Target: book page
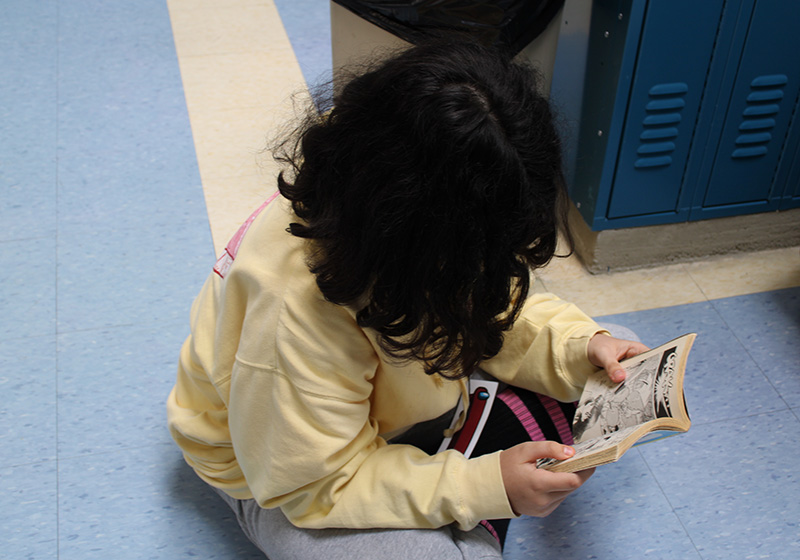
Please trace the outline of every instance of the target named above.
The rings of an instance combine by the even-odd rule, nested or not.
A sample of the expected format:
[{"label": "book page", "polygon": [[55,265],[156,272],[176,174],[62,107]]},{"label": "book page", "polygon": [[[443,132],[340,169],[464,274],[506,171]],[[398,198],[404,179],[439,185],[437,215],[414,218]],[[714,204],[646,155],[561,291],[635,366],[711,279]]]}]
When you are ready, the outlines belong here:
[{"label": "book page", "polygon": [[620,443],[627,437],[636,430],[636,426],[624,428],[622,429],[577,443],[573,446],[576,452],[576,457],[592,452],[592,453],[612,448]]},{"label": "book page", "polygon": [[675,343],[667,345],[621,362],[627,373],[626,380],[618,384],[611,382],[604,371],[599,372],[588,380],[577,409],[573,426],[573,436],[576,443],[606,436],[626,428],[634,428],[657,418],[673,416],[672,404],[681,396],[673,394],[673,388],[677,388],[678,358],[678,347]]},{"label": "book page", "polygon": [[[696,334],[688,334],[649,351],[621,362],[628,374],[624,382],[616,384],[609,380],[605,371],[598,371],[588,379],[577,408],[573,424],[574,447],[577,454],[567,460],[542,459],[537,464],[541,469],[569,463],[586,463],[590,456],[595,457],[601,455],[612,461],[646,433],[653,430],[686,430],[689,426],[689,419],[684,406],[682,376],[688,354]],[[652,421],[664,418],[677,419],[665,425],[660,425]]]}]

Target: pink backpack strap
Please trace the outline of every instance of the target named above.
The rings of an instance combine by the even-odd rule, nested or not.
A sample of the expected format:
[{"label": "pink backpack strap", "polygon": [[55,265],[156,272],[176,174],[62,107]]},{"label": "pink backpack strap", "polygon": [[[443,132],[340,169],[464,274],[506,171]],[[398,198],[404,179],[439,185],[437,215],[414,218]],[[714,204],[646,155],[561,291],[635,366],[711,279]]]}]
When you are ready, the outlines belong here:
[{"label": "pink backpack strap", "polygon": [[254,221],[263,210],[274,200],[281,194],[277,191],[257,208],[241,226],[230,240],[222,253],[219,257],[213,269],[221,278],[225,278],[226,275],[236,257],[240,246],[246,233]]}]

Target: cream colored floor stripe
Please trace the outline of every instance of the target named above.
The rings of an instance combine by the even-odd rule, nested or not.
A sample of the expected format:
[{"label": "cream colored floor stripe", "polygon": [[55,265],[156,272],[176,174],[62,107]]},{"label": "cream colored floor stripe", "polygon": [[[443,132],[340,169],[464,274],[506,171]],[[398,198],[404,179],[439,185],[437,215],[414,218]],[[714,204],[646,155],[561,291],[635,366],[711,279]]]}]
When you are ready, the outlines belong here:
[{"label": "cream colored floor stripe", "polygon": [[294,93],[303,91],[307,87],[273,0],[168,0],[169,10],[215,249],[218,254],[245,218],[274,190],[277,167],[264,151],[268,142],[292,115],[291,98]]},{"label": "cream colored floor stripe", "polygon": [[[290,100],[293,93],[305,91],[305,82],[273,0],[168,0],[174,35],[215,248],[218,254],[243,220],[274,190],[277,167],[263,151],[268,141],[293,114]],[[594,316],[663,307],[789,287],[800,286],[800,252],[793,248],[709,259],[699,263],[671,265],[652,269],[592,276],[574,259],[556,259],[550,267],[538,273],[537,288],[549,290],[577,304]]]},{"label": "cream colored floor stripe", "polygon": [[595,316],[644,310],[800,286],[800,248],[794,247],[752,253],[708,258],[694,263],[669,265],[655,268],[597,275],[590,275],[574,257],[567,259],[555,259],[551,265],[536,274],[543,288],[575,303],[589,314]]}]

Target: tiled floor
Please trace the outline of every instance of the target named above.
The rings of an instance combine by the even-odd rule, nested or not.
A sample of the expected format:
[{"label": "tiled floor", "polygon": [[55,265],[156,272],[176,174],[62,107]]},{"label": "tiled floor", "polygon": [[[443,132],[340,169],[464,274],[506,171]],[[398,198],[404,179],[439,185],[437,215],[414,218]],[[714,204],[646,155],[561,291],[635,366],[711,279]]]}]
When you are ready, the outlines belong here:
[{"label": "tiled floor", "polygon": [[[273,189],[274,168],[261,149],[290,109],[289,95],[330,70],[327,4],[321,0],[149,0],[102,2],[95,0],[4,2],[0,19],[0,268],[0,386],[6,399],[0,407],[0,558],[91,559],[258,558],[218,499],[207,492],[181,460],[164,427],[163,401],[173,381],[177,350],[187,331],[188,309],[220,247],[257,202]],[[522,519],[512,523],[507,558],[703,558],[800,558],[800,413],[800,254],[796,248],[607,276],[590,277],[572,262],[560,262],[541,274],[542,286],[582,305],[590,313],[632,328],[650,345],[690,330],[699,332],[687,380],[687,397],[695,424],[689,434],[633,450],[620,463],[599,469],[593,480],[546,520]]]}]

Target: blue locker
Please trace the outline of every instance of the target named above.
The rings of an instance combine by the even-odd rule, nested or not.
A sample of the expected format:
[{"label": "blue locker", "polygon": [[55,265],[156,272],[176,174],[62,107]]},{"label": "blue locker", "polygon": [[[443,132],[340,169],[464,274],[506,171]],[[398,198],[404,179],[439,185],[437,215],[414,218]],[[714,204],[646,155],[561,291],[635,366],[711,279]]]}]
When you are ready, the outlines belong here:
[{"label": "blue locker", "polygon": [[707,188],[696,193],[691,219],[777,209],[783,194],[783,185],[775,185],[776,171],[782,155],[800,87],[800,35],[797,30],[800,19],[800,2],[788,2],[784,0],[758,0],[755,4],[743,50],[738,64],[735,84],[731,93],[724,126],[715,152]]},{"label": "blue locker", "polygon": [[586,63],[583,104],[577,119],[580,123],[570,195],[592,230],[660,224],[800,207],[800,24],[800,0],[593,0]]},{"label": "blue locker", "polygon": [[[784,156],[787,175],[784,192],[780,204],[780,209],[783,210],[793,208],[800,208],[800,143],[798,143],[792,152],[786,151]],[[800,127],[797,116],[795,116],[795,126]]]},{"label": "blue locker", "polygon": [[648,4],[617,166],[607,214],[608,219],[659,213],[676,213],[684,173],[723,7],[723,0],[708,0],[701,2],[689,0],[651,0]]}]

